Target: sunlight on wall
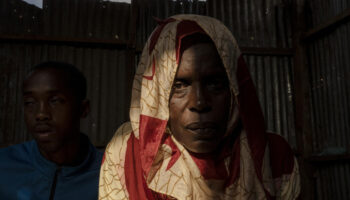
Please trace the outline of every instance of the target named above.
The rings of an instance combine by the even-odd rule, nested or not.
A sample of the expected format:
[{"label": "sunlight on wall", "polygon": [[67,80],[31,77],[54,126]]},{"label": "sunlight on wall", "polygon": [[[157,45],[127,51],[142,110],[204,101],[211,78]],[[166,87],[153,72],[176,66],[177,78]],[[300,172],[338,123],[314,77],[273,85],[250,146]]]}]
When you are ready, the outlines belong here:
[{"label": "sunlight on wall", "polygon": [[31,4],[37,7],[42,9],[43,7],[43,0],[22,0],[28,3],[29,4]]}]

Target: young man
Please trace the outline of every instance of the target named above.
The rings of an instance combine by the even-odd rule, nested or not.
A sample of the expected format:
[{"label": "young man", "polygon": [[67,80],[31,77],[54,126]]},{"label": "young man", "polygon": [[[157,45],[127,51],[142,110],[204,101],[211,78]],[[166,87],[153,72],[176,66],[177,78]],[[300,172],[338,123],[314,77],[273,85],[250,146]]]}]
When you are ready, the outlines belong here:
[{"label": "young man", "polygon": [[89,102],[86,98],[86,80],[83,74],[76,68],[70,64],[55,62],[45,62],[34,67],[24,81],[23,88],[24,116],[28,131],[34,138],[34,140],[6,148],[0,150],[0,199],[33,199],[37,200],[44,199],[66,200],[73,199],[97,199],[98,189],[98,180],[100,165],[102,158],[102,153],[97,151],[93,145],[89,141],[88,137],[80,132],[80,119],[87,116],[89,112]]}]

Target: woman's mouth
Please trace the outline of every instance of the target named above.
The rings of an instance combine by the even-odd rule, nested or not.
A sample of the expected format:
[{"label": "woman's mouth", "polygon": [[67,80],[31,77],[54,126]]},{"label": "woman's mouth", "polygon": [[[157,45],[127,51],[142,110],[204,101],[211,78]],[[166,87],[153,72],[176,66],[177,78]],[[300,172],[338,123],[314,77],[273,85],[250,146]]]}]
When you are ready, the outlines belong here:
[{"label": "woman's mouth", "polygon": [[187,125],[186,128],[188,130],[191,132],[195,133],[197,139],[204,140],[209,140],[215,137],[216,135],[217,130],[217,126],[216,123],[210,122],[195,122]]}]

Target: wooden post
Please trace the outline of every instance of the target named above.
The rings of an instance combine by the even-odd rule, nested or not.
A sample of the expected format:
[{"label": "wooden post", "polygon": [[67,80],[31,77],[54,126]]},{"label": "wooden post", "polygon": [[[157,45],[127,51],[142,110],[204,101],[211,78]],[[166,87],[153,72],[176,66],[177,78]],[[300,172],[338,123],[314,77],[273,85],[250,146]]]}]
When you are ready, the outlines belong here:
[{"label": "wooden post", "polygon": [[298,159],[300,170],[302,189],[301,198],[310,200],[315,199],[314,171],[312,165],[305,160],[312,154],[312,141],[311,118],[310,92],[309,67],[307,66],[306,47],[302,40],[302,36],[306,29],[305,19],[306,21],[305,10],[305,0],[297,0],[293,2],[294,13],[293,20],[293,45],[295,50],[294,61],[294,81],[295,103],[295,121],[297,145],[298,151],[301,155]]}]

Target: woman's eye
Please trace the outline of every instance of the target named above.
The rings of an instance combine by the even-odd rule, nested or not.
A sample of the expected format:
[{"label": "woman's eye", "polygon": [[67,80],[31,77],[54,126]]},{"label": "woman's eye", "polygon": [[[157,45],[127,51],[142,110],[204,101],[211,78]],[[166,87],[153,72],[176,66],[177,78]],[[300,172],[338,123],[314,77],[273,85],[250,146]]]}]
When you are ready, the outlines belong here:
[{"label": "woman's eye", "polygon": [[214,79],[210,81],[210,83],[209,81],[207,85],[210,90],[219,90],[225,88],[226,85],[224,80]]},{"label": "woman's eye", "polygon": [[187,89],[189,85],[186,81],[175,81],[172,88],[172,93],[178,96],[180,95],[181,96],[186,93]]},{"label": "woman's eye", "polygon": [[173,89],[178,90],[178,89],[182,89],[188,86],[188,84],[184,82],[180,81],[178,81],[174,83],[173,88]]}]

